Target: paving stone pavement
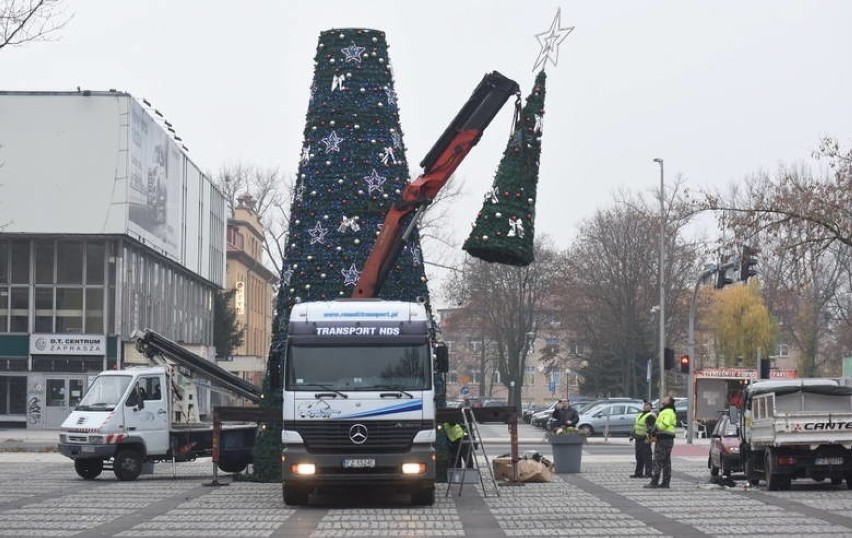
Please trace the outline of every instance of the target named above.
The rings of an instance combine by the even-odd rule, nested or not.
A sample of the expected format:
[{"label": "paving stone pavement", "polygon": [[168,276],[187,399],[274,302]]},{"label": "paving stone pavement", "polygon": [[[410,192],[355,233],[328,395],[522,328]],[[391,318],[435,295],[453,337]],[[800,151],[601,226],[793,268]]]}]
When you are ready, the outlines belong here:
[{"label": "paving stone pavement", "polygon": [[446,497],[446,484],[438,485],[434,507],[409,507],[407,497],[389,492],[360,490],[344,495],[313,496],[311,506],[294,508],[283,505],[280,485],[234,481],[230,475],[219,475],[224,487],[210,486],[212,467],[209,461],[178,464],[176,480],[169,465],[159,464],[155,473],[129,483],[117,481],[109,471],[94,481],[84,481],[75,475],[71,462],[56,454],[0,454],[0,536],[112,536],[132,538],[155,537],[348,537],[401,536],[422,537],[673,536],[809,536],[852,536],[852,491],[825,483],[795,481],[792,491],[768,492],[763,488],[726,488],[708,483],[706,460],[700,457],[675,458],[672,490],[644,490],[645,481],[626,478],[633,466],[628,457],[584,456],[583,473],[557,476],[553,482],[496,488],[486,480],[486,487],[466,484],[460,496],[456,485]]}]

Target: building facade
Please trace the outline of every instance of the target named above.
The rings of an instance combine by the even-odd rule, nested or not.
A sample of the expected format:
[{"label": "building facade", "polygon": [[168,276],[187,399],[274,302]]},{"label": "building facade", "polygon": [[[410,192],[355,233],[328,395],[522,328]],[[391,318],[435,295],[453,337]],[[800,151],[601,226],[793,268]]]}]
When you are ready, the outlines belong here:
[{"label": "building facade", "polygon": [[233,306],[238,323],[244,330],[242,344],[235,349],[232,357],[217,357],[217,361],[221,367],[238,375],[258,386],[262,386],[263,377],[265,373],[267,356],[270,347],[276,277],[263,263],[263,228],[256,213],[254,200],[247,194],[238,198],[233,217],[228,220],[227,231],[226,273],[227,277],[226,289],[233,290]]},{"label": "building facade", "polygon": [[203,354],[212,346],[212,294],[224,284],[225,258],[225,204],[222,195],[194,164],[162,115],[124,92],[0,92],[0,286],[0,427],[56,428],[82,396],[95,373],[139,360],[130,336],[136,329],[150,328]]}]

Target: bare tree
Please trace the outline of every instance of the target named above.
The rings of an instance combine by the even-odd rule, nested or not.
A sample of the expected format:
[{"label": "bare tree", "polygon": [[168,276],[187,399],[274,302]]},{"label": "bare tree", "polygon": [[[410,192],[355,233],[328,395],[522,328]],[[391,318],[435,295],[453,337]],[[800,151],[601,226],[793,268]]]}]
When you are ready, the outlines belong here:
[{"label": "bare tree", "polygon": [[280,274],[289,223],[289,202],[292,196],[293,182],[283,179],[278,169],[272,168],[265,169],[251,164],[238,163],[233,165],[226,165],[221,167],[216,177],[217,184],[224,194],[231,216],[236,208],[238,198],[244,194],[250,194],[255,202],[255,211],[264,229],[264,237],[263,246],[267,264]]},{"label": "bare tree", "polygon": [[736,238],[747,241],[761,233],[780,235],[779,230],[794,227],[799,231],[795,234],[785,234],[789,241],[779,246],[785,249],[792,249],[812,245],[825,249],[837,242],[852,248],[852,151],[844,152],[835,139],[826,138],[821,141],[820,149],[814,153],[815,158],[827,161],[832,173],[825,177],[817,177],[804,167],[782,166],[775,175],[760,173],[746,180],[743,189],[734,188],[729,195],[708,194],[704,204],[704,208],[721,211],[720,222],[722,227],[732,230]]},{"label": "bare tree", "polygon": [[[644,377],[647,360],[657,354],[657,325],[653,307],[658,304],[658,284],[659,264],[658,245],[660,216],[656,206],[640,197],[623,195],[614,207],[601,210],[582,225],[578,237],[569,249],[563,262],[556,301],[560,304],[564,323],[588,351],[586,365],[582,370],[584,392],[590,394],[639,396],[647,389]],[[683,240],[683,230],[692,213],[689,203],[685,202],[678,182],[666,201],[665,230],[667,261],[665,265],[667,342],[671,346],[683,338],[689,291],[694,283],[697,261],[705,244]]]},{"label": "bare tree", "polygon": [[470,318],[479,320],[492,347],[490,361],[500,374],[500,381],[509,391],[509,405],[520,408],[523,379],[529,349],[541,322],[541,312],[546,308],[551,282],[555,275],[557,255],[547,238],[539,238],[535,248],[535,261],[527,267],[519,267],[488,263],[472,258],[466,258],[462,270],[451,278],[445,289],[446,293],[461,303]]},{"label": "bare tree", "polygon": [[33,42],[52,40],[58,33],[70,20],[73,16],[66,14],[63,0],[3,0],[0,4],[0,48],[18,46]]}]

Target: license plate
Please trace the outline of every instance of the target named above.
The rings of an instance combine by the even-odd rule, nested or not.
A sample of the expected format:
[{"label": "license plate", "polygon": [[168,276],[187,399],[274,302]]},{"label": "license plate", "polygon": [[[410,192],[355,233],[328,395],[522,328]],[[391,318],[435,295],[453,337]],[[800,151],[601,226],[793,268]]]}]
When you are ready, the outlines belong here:
[{"label": "license plate", "polygon": [[83,453],[94,453],[95,449],[95,447],[91,446],[83,446],[82,445],[81,450]]},{"label": "license plate", "polygon": [[816,458],[815,463],[817,465],[842,465],[844,461],[842,457],[828,457],[826,458]]},{"label": "license plate", "polygon": [[343,459],[343,468],[375,468],[375,459]]}]

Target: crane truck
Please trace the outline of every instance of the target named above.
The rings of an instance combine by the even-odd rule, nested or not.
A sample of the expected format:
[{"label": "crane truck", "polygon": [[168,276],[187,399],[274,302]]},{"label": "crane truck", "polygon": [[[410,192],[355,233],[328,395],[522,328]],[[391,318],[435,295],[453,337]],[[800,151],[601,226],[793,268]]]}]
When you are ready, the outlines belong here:
[{"label": "crane truck", "polygon": [[219,451],[218,467],[224,472],[242,472],[251,461],[257,426],[253,424],[236,424],[223,427],[215,441],[213,423],[199,413],[198,385],[211,386],[253,403],[260,402],[260,390],[252,384],[151,330],[145,329],[133,333],[137,349],[154,362],[156,366],[135,366],[124,369],[104,371],[97,375],[79,403],[62,424],[58,447],[59,452],[73,460],[77,474],[85,480],[95,479],[106,469],[111,469],[120,481],[133,481],[141,475],[153,473],[153,464],[157,462],[181,462],[212,455],[217,440]]},{"label": "crane truck", "polygon": [[487,75],[421,163],[424,173],[405,187],[398,201],[391,205],[350,300],[297,303],[291,310],[284,356],[282,454],[283,498],[287,505],[304,504],[314,488],[367,485],[394,486],[410,494],[412,505],[434,504],[435,462],[435,396],[432,372],[447,372],[447,349],[433,342],[429,316],[422,302],[385,301],[376,298],[388,273],[413,230],[420,212],[432,201],[511,95],[521,99],[518,84],[495,71]]}]

